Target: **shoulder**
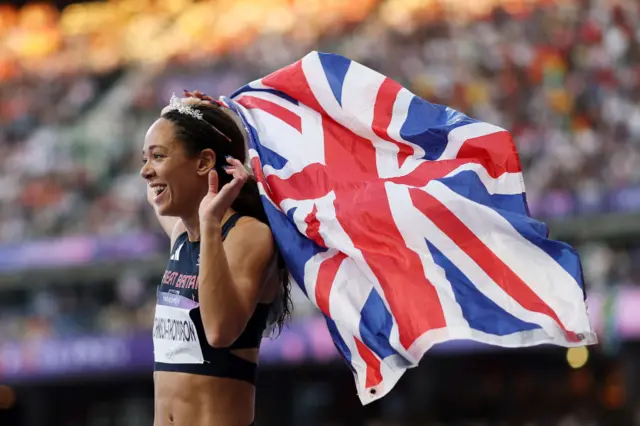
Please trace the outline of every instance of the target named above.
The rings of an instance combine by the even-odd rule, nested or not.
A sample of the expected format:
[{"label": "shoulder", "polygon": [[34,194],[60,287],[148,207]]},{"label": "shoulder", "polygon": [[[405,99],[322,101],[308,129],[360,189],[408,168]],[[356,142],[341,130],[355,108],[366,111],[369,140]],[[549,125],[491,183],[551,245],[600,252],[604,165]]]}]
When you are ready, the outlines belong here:
[{"label": "shoulder", "polygon": [[248,256],[271,257],[275,248],[273,237],[270,227],[262,222],[254,218],[243,216],[229,232],[225,240],[224,244],[233,250]]}]

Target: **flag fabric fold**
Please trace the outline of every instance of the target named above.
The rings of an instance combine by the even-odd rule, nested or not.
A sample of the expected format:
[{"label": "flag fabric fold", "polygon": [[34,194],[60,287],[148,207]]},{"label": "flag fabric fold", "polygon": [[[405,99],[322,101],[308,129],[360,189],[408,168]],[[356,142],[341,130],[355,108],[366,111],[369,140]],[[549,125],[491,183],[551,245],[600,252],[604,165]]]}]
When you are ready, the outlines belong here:
[{"label": "flag fabric fold", "polygon": [[300,60],[238,90],[229,98],[220,98],[241,117],[249,136],[249,155],[272,230],[294,280],[325,317],[334,343],[354,374],[359,397],[364,405],[385,396],[408,368],[414,368],[432,345],[456,339],[466,339],[506,347],[523,347],[547,343],[570,347],[597,343],[588,317],[579,255],[568,245],[548,239],[547,227],[529,216],[519,157],[509,132],[499,127],[473,119],[453,109],[425,101],[386,76],[339,55],[312,52]]}]

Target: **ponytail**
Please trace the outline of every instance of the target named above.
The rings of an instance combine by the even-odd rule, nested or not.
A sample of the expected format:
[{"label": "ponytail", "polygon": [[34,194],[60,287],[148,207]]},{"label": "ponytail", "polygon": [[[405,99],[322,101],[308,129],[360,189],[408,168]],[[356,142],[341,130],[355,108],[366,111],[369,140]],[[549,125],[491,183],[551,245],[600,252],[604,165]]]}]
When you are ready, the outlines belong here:
[{"label": "ponytail", "polygon": [[[279,294],[269,315],[268,322],[267,335],[279,334],[290,316],[292,305],[290,294],[289,270],[280,252],[276,246],[277,254],[277,263],[279,276],[279,280],[281,284]],[[266,213],[262,204],[257,182],[252,175],[245,183],[236,199],[232,204],[231,208],[242,216],[249,216],[269,225]]]},{"label": "ponytail", "polygon": [[253,176],[250,176],[248,180],[245,183],[235,201],[232,203],[231,208],[242,216],[250,216],[268,225],[269,225],[265,210],[264,210],[258,189],[257,182]]}]

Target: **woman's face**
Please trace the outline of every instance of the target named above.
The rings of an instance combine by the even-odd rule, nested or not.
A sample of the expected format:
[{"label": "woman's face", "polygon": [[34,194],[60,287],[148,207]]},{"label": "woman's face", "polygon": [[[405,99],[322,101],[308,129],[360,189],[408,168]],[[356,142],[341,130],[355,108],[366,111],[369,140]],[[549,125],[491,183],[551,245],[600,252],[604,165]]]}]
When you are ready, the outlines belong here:
[{"label": "woman's face", "polygon": [[189,155],[182,142],[176,139],[174,125],[170,120],[159,118],[149,129],[146,135],[142,151],[143,163],[140,174],[147,182],[150,198],[156,207],[158,214],[163,216],[188,217],[197,212],[200,201],[206,193],[208,183],[206,170],[203,174],[202,157]]}]

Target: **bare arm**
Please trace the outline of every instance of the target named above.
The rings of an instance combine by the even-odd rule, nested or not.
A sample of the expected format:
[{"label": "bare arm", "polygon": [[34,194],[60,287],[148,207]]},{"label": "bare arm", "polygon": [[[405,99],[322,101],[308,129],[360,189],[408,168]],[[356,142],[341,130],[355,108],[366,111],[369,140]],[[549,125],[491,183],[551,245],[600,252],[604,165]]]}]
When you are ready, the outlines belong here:
[{"label": "bare arm", "polygon": [[262,291],[264,273],[274,253],[274,245],[271,232],[268,226],[254,219],[242,219],[222,244],[220,224],[209,224],[201,225],[201,233],[199,283],[199,292],[200,308],[207,341],[212,347],[225,347],[231,345],[239,336],[246,326],[254,311]]}]

